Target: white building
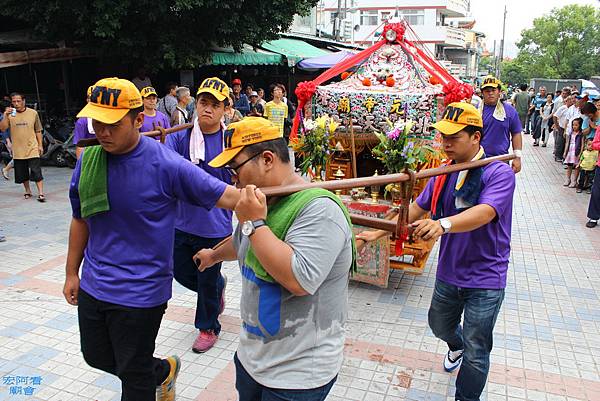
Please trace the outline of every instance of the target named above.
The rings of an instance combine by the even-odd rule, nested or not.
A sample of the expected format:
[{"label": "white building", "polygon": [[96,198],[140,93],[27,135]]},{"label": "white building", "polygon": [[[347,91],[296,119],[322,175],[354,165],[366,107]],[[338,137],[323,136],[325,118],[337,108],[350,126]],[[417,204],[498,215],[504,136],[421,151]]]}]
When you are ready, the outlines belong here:
[{"label": "white building", "polygon": [[[396,16],[406,19],[416,36],[416,42],[426,49],[439,60],[444,61],[444,65],[456,76],[469,78],[476,75],[476,57],[472,57],[476,52],[469,30],[461,28],[455,21],[464,20],[470,14],[470,0],[321,0],[317,7],[317,28],[320,33],[334,36],[338,33],[340,40],[361,45],[370,45],[378,40],[384,24],[389,18]],[[409,38],[414,37],[408,33]]]}]

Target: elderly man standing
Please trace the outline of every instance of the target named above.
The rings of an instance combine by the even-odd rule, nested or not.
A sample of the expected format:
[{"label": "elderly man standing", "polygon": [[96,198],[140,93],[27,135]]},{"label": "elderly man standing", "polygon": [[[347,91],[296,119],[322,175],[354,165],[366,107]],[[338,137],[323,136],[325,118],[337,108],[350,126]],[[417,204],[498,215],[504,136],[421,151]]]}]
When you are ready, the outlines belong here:
[{"label": "elderly man standing", "polygon": [[325,399],[335,381],[342,364],[344,341],[343,327],[347,314],[348,282],[350,269],[355,264],[351,226],[347,212],[340,200],[329,192],[319,189],[302,191],[289,196],[268,200],[256,186],[263,187],[305,183],[301,176],[296,174],[280,129],[261,117],[249,117],[231,125],[225,134],[226,149],[208,164],[214,167],[226,166],[232,173],[238,187],[244,188],[235,212],[240,223],[232,239],[215,250],[205,249],[197,254],[201,270],[223,260],[239,260],[242,277],[241,316],[243,321],[238,350],[234,358],[236,369],[236,385],[240,401],[271,400],[302,400],[321,401]]},{"label": "elderly man standing", "polygon": [[242,116],[246,116],[250,111],[250,106],[248,98],[245,93],[241,93],[242,89],[242,83],[239,78],[235,78],[232,82],[232,86],[233,92],[234,103],[233,107],[240,112]]},{"label": "elderly man standing", "polygon": [[[221,328],[218,318],[224,308],[224,295],[226,280],[221,273],[221,262],[202,272],[198,270],[192,258],[200,249],[213,247],[232,233],[232,211],[217,208],[209,210],[190,204],[184,201],[178,201],[173,258],[175,278],[179,283],[197,294],[197,300],[194,324],[199,333],[192,346],[193,352],[200,353],[208,351],[217,341]],[[223,151],[224,135],[225,127],[221,123],[225,110],[225,102],[229,102],[229,89],[225,82],[215,77],[204,79],[197,92],[197,115],[193,128],[168,135],[165,143],[166,147],[176,152],[212,176],[226,183],[231,183],[231,175],[225,168],[213,168],[207,163]]]},{"label": "elderly man standing", "polygon": [[493,76],[487,76],[482,83],[481,88],[483,95],[484,104],[482,112],[483,122],[483,135],[481,139],[481,143],[488,157],[505,154],[509,152],[511,144],[513,152],[517,157],[512,163],[512,169],[516,174],[521,170],[522,148],[522,127],[519,117],[515,108],[508,104],[501,102],[500,97],[500,90],[501,82]]},{"label": "elderly man standing", "polygon": [[38,194],[37,201],[42,202],[46,201],[43,188],[43,179],[40,159],[43,153],[42,130],[43,128],[38,114],[35,110],[26,107],[25,98],[23,94],[15,92],[10,95],[12,106],[5,109],[4,117],[0,122],[0,131],[4,131],[10,128],[15,175],[15,183],[19,184],[23,184],[25,190],[24,198],[28,199],[32,197],[30,185],[30,180],[36,183]]},{"label": "elderly man standing", "polygon": [[190,95],[190,89],[186,87],[179,87],[176,91],[176,95],[178,103],[176,107],[171,116],[171,125],[172,127],[190,122],[191,120],[191,116],[188,110],[188,104],[193,101]]}]

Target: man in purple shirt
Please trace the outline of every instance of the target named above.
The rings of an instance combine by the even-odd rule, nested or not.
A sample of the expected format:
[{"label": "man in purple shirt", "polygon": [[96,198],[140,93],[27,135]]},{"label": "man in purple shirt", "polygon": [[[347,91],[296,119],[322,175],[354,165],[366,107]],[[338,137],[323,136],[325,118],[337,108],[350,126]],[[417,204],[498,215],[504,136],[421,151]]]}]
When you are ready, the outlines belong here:
[{"label": "man in purple shirt", "polygon": [[[77,116],[91,118],[100,147],[88,148],[78,161],[71,181],[70,196],[73,213],[70,229],[65,282],[63,293],[68,303],[78,306],[81,347],[84,358],[89,365],[117,376],[122,380],[122,400],[153,400],[170,401],[175,399],[175,382],[181,363],[175,356],[164,359],[154,358],[155,340],[172,291],[173,266],[172,261],[177,204],[179,200],[208,209],[215,207],[233,209],[239,198],[239,191],[200,169],[154,140],[140,135],[139,131],[144,119],[141,94],[131,81],[115,78],[99,80],[93,87],[90,101]],[[78,273],[83,259],[81,278]]]},{"label": "man in purple shirt", "polygon": [[[180,200],[177,207],[173,261],[175,278],[180,284],[197,293],[197,302],[195,318],[195,327],[200,331],[192,347],[193,352],[200,353],[208,351],[216,343],[221,327],[218,317],[224,310],[224,291],[226,280],[221,273],[221,262],[201,272],[194,263],[193,257],[200,249],[211,248],[232,234],[232,211],[217,208],[209,211],[205,209]],[[217,78],[208,78],[203,81],[198,90],[196,103],[197,113],[193,128],[168,135],[165,145],[213,176],[226,183],[231,183],[231,175],[226,169],[210,167],[207,163],[223,151],[223,129],[221,121],[225,111],[225,102],[229,101],[229,89],[225,82]],[[198,145],[201,149],[195,148],[197,138],[203,138]]]},{"label": "man in purple shirt", "polygon": [[482,112],[483,124],[483,134],[481,143],[488,157],[500,155],[508,153],[512,142],[513,153],[518,157],[512,161],[512,169],[516,174],[521,170],[522,150],[522,126],[516,109],[511,105],[500,100],[500,91],[501,83],[496,77],[488,76],[484,80],[481,86],[484,104]]},{"label": "man in purple shirt", "polygon": [[[429,324],[435,336],[446,342],[449,348],[443,364],[445,370],[450,372],[461,366],[456,382],[456,400],[467,401],[478,401],[486,382],[489,369],[489,357],[492,347],[493,330],[503,298],[510,251],[513,194],[515,186],[515,174],[506,163],[496,162],[481,168],[432,178],[422,193],[409,207],[409,221],[414,228],[413,236],[428,240],[441,238],[435,288],[429,311]],[[453,163],[462,163],[487,157],[481,144],[483,122],[477,109],[466,103],[452,103],[446,109],[442,120],[433,126],[442,133],[444,151]],[[358,239],[371,241],[385,234],[380,231],[369,231],[357,235]],[[421,219],[426,212],[431,212],[433,218]],[[464,312],[463,326],[459,325]]]},{"label": "man in purple shirt", "polygon": [[[169,119],[166,115],[157,109],[157,94],[154,88],[150,87],[145,87],[140,92],[142,96],[144,111],[143,109],[144,121],[140,130],[140,132],[145,132],[154,131],[159,126],[166,129],[171,127]],[[159,137],[155,138],[159,140]]]}]

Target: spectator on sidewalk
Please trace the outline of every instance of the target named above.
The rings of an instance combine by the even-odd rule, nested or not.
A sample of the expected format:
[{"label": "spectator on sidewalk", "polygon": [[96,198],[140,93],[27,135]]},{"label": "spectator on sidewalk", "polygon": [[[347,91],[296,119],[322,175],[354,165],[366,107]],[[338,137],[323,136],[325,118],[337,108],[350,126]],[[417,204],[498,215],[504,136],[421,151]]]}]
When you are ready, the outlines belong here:
[{"label": "spectator on sidewalk", "polygon": [[283,88],[278,84],[272,87],[272,94],[273,100],[266,103],[264,113],[264,117],[266,118],[277,127],[280,129],[282,136],[284,133],[284,127],[286,118],[288,118],[288,107],[283,101]]},{"label": "spectator on sidewalk", "polygon": [[[597,225],[600,218],[600,156],[596,164],[595,173],[593,181],[590,200],[588,208],[587,216],[589,220],[586,224],[586,227],[593,228]],[[592,143],[592,150],[600,151],[600,127],[596,129],[596,133],[594,139]]]},{"label": "spectator on sidewalk", "polygon": [[15,183],[19,184],[23,184],[25,190],[24,198],[28,199],[32,197],[30,185],[30,181],[35,182],[38,192],[37,200],[44,203],[46,200],[44,193],[42,172],[40,159],[43,154],[42,125],[38,114],[35,110],[26,107],[25,99],[24,95],[18,92],[10,94],[12,107],[7,107],[4,113],[4,117],[0,122],[0,131],[10,130],[15,173]]},{"label": "spectator on sidewalk", "polygon": [[[108,77],[94,84],[90,101],[77,116],[92,118],[99,146],[89,147],[78,161],[71,180],[70,197],[73,215],[71,222],[63,294],[68,303],[77,306],[81,348],[85,361],[91,366],[119,377],[122,385],[121,399],[171,401],[175,400],[175,383],[181,362],[176,356],[162,359],[153,357],[158,330],[172,293],[174,229],[178,199],[209,209],[216,206],[233,210],[239,199],[239,191],[206,173],[159,143],[138,133],[144,118],[140,92],[129,80]],[[83,260],[81,279],[78,273]]]},{"label": "spectator on sidewalk", "polygon": [[175,82],[168,82],[165,87],[165,96],[158,102],[157,106],[157,110],[166,115],[170,119],[178,103],[176,95],[176,91],[178,87]]},{"label": "spectator on sidewalk", "polygon": [[[228,210],[216,208],[208,210],[180,200],[177,205],[173,260],[175,278],[179,283],[197,294],[194,324],[198,334],[192,346],[192,351],[198,353],[206,352],[214,346],[222,329],[218,317],[223,311],[226,279],[221,273],[221,262],[206,270],[199,271],[193,260],[194,255],[201,249],[213,247],[232,234],[232,213]],[[225,112],[225,104],[229,102],[229,87],[217,77],[204,79],[197,92],[197,117],[193,128],[168,135],[165,145],[214,177],[226,183],[231,184],[231,175],[226,169],[209,167],[208,162],[222,152],[225,127],[221,122]]]},{"label": "spectator on sidewalk", "polygon": [[600,112],[594,104],[590,102],[586,102],[581,109],[581,113],[584,119],[582,126],[582,131],[584,135],[588,139],[594,139],[596,130],[600,123]]},{"label": "spectator on sidewalk", "polygon": [[224,117],[223,115],[225,125],[227,126],[232,123],[240,121],[244,118],[240,112],[236,109],[234,105],[234,101],[233,97],[229,94],[228,101],[224,104],[226,104],[225,108]]},{"label": "spectator on sidewalk", "polygon": [[147,75],[146,68],[142,66],[137,69],[136,75],[132,80],[133,84],[137,87],[137,89],[141,91],[144,87],[151,87],[153,86],[151,80]]},{"label": "spectator on sidewalk", "polygon": [[553,117],[554,123],[554,158],[556,162],[563,162],[563,157],[565,145],[566,129],[569,122],[569,110],[574,104],[576,98],[572,95],[568,95],[564,102],[558,109],[555,109]]},{"label": "spectator on sidewalk", "polygon": [[523,129],[527,128],[526,127],[527,115],[529,107],[530,101],[530,97],[527,91],[527,84],[520,84],[520,92],[516,93],[514,97],[514,104],[516,109]]},{"label": "spectator on sidewalk", "polygon": [[[10,130],[8,129],[0,132],[0,158],[4,165],[2,168],[2,175],[5,180],[10,180],[9,174],[10,170],[14,168],[14,163],[12,153],[12,143],[10,139]],[[4,120],[4,114],[0,114],[0,121]],[[5,105],[5,109],[6,107],[9,105]]]},{"label": "spectator on sidewalk", "polygon": [[296,174],[280,129],[262,117],[249,117],[228,127],[231,138],[225,150],[208,164],[214,167],[228,166],[238,187],[243,188],[242,197],[235,210],[239,223],[233,238],[219,248],[201,250],[197,256],[201,269],[223,260],[238,260],[242,274],[241,307],[242,326],[238,348],[234,358],[236,369],[236,386],[240,401],[273,400],[302,400],[321,401],[326,398],[338,375],[343,361],[344,335],[343,327],[347,316],[348,277],[355,260],[351,226],[347,212],[340,200],[330,192],[319,189],[308,190],[267,202],[264,194],[256,188],[304,183],[304,179]]},{"label": "spectator on sidewalk", "polygon": [[[564,158],[564,162],[567,167],[565,183],[562,185],[571,188],[575,188],[578,177],[579,169],[575,168],[579,162],[584,145],[585,138],[581,130],[582,118],[580,117],[574,119],[572,122],[572,128],[566,138],[566,145],[563,158]],[[575,176],[572,180],[572,172],[575,171]]]},{"label": "spectator on sidewalk", "polygon": [[533,137],[534,141],[533,146],[539,146],[539,141],[541,134],[542,123],[541,114],[541,107],[546,103],[547,95],[546,89],[544,86],[540,86],[538,95],[536,95],[532,101],[533,112],[532,115],[532,123]]},{"label": "spectator on sidewalk", "polygon": [[176,89],[176,95],[178,103],[175,109],[172,114],[170,123],[172,127],[183,124],[191,122],[191,116],[188,110],[188,104],[193,101],[190,95],[190,89],[186,87],[181,87]]},{"label": "spectator on sidewalk", "polygon": [[256,91],[252,91],[249,97],[250,101],[250,111],[249,115],[255,117],[263,117],[264,113],[264,109],[262,105],[260,104],[259,99],[258,93]]},{"label": "spectator on sidewalk", "polygon": [[546,102],[541,108],[541,133],[542,147],[546,147],[550,136],[552,118],[553,110],[554,110],[553,97],[551,94],[547,94]]},{"label": "spectator on sidewalk", "polygon": [[248,97],[243,93],[241,93],[242,84],[241,79],[237,78],[232,80],[233,98],[234,102],[233,106],[236,110],[240,112],[242,116],[246,116],[250,110]]},{"label": "spectator on sidewalk", "polygon": [[586,145],[586,149],[582,153],[578,166],[580,172],[578,184],[576,192],[580,193],[584,190],[586,190],[588,194],[591,194],[591,187],[594,176],[594,171],[596,164],[598,160],[598,151],[593,149],[593,140],[587,138]]},{"label": "spectator on sidewalk", "polygon": [[263,107],[264,108],[267,102],[266,102],[264,98],[265,96],[265,92],[263,88],[258,88],[257,92],[259,97],[259,99],[258,101]]},{"label": "spectator on sidewalk", "polygon": [[[157,95],[155,89],[151,87],[146,87],[141,90],[141,95],[143,100],[144,112],[143,110],[144,120],[139,132],[148,132],[156,130],[159,126],[166,129],[171,127],[170,122],[168,117],[157,109]],[[157,136],[156,139],[161,138]]]},{"label": "spectator on sidewalk", "polygon": [[517,157],[511,164],[514,172],[517,173],[521,170],[522,152],[522,128],[515,108],[500,101],[500,90],[501,82],[496,78],[492,76],[487,76],[484,80],[481,86],[484,104],[482,115],[484,124],[483,127],[482,145],[488,156],[495,156],[509,153],[510,146]]},{"label": "spectator on sidewalk", "polygon": [[560,96],[555,97],[553,102],[555,106],[554,109],[557,110],[563,105],[567,97],[571,95],[571,91],[570,87],[566,86],[565,85],[560,92]]}]

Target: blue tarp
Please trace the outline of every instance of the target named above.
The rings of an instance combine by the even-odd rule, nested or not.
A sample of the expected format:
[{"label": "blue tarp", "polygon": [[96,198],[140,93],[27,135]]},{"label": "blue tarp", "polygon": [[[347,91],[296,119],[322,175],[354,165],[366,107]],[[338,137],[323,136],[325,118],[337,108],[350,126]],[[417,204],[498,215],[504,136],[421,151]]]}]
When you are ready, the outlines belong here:
[{"label": "blue tarp", "polygon": [[329,68],[337,64],[341,61],[350,57],[354,55],[354,53],[347,51],[342,50],[338,52],[316,57],[304,59],[297,64],[300,68],[309,70]]}]

